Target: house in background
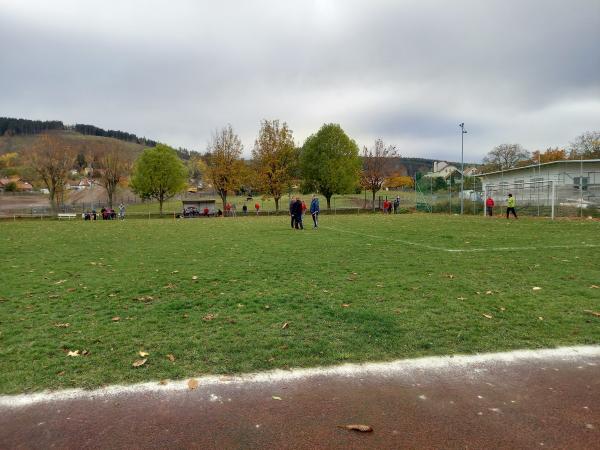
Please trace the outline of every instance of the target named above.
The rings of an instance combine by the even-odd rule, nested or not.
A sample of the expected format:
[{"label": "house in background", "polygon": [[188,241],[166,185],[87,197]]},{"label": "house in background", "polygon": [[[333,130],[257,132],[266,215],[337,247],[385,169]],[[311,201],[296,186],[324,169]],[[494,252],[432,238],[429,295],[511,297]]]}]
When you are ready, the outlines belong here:
[{"label": "house in background", "polygon": [[[424,175],[424,177],[438,178],[442,178],[446,180],[452,176],[456,176],[460,177],[461,172],[459,168],[454,165],[444,161],[435,161],[433,164],[433,170]],[[465,167],[464,171],[465,177],[474,176],[477,172],[477,167]]]},{"label": "house in background", "polygon": [[16,187],[16,191],[21,192],[33,192],[33,186],[28,182],[22,179],[18,176],[14,176],[6,178],[0,178],[0,191],[5,191],[9,185],[13,183]]}]

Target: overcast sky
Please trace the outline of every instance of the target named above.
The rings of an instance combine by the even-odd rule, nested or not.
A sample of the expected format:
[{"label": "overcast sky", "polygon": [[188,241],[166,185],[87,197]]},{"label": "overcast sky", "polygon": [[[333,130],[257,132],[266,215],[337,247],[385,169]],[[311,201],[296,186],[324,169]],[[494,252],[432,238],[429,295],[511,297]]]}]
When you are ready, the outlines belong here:
[{"label": "overcast sky", "polygon": [[498,143],[519,143],[529,150],[566,145],[584,131],[600,130],[600,0],[490,0],[456,1],[398,0],[241,0],[237,1],[149,0],[0,0],[0,115],[91,124],[107,129],[118,129],[203,152],[213,130],[230,122],[241,138],[249,156],[262,119],[279,119],[289,124],[299,145],[324,123],[337,122],[362,147],[379,138],[398,147],[401,155],[460,160],[460,122],[465,122],[465,160],[477,162]]}]

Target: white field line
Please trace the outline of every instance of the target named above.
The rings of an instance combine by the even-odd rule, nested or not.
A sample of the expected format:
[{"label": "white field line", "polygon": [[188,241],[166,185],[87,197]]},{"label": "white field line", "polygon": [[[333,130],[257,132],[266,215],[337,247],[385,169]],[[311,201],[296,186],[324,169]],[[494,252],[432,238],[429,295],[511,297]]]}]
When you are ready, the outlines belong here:
[{"label": "white field line", "polygon": [[[203,376],[195,379],[199,382],[197,391],[207,393],[206,388],[213,388],[231,385],[239,387],[250,384],[263,384],[301,381],[316,377],[334,378],[339,377],[349,377],[360,378],[368,376],[390,377],[411,375],[421,378],[428,373],[451,372],[460,372],[461,376],[472,378],[488,370],[486,366],[517,364],[537,362],[550,363],[559,361],[584,362],[589,366],[600,366],[600,345],[597,346],[584,346],[562,347],[554,349],[530,350],[521,350],[506,352],[469,355],[439,356],[400,360],[379,363],[347,364],[337,366],[287,370],[278,370],[234,376]],[[131,385],[116,385],[88,391],[80,389],[76,389],[28,394],[0,396],[0,410],[18,408],[48,402],[76,400],[107,399],[123,395],[172,393],[189,391],[188,380],[171,381],[164,385],[156,381]]]},{"label": "white field line", "polygon": [[571,244],[559,245],[537,246],[503,247],[470,248],[464,249],[455,249],[433,246],[425,244],[401,239],[397,239],[384,236],[363,233],[331,227],[323,226],[323,228],[343,233],[347,233],[369,238],[389,240],[392,241],[425,248],[432,250],[454,253],[487,252],[485,251],[510,251],[533,250],[560,249],[589,248],[596,248],[600,247],[600,244]]}]

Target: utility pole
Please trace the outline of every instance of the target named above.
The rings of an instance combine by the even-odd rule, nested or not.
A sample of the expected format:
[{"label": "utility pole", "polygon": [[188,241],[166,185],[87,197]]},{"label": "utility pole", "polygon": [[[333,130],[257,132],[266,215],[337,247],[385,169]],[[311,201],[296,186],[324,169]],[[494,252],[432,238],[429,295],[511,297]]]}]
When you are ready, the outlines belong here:
[{"label": "utility pole", "polygon": [[468,133],[464,128],[464,123],[460,123],[459,126],[461,129],[461,194],[460,203],[461,207],[460,210],[461,216],[464,212],[464,134]]}]

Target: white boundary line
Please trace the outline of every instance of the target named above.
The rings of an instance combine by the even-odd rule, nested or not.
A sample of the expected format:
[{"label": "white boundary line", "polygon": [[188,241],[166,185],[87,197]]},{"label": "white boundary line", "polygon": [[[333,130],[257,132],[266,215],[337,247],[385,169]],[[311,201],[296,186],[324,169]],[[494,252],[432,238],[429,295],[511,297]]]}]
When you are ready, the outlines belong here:
[{"label": "white boundary line", "polygon": [[[439,356],[400,360],[379,363],[347,364],[337,366],[273,371],[235,376],[208,376],[198,377],[199,385],[197,391],[206,393],[204,388],[230,385],[241,386],[248,384],[287,382],[299,381],[317,377],[349,377],[415,375],[423,378],[423,371],[460,371],[463,377],[474,377],[487,370],[480,366],[499,364],[505,365],[519,363],[565,361],[581,361],[587,358],[600,358],[600,345],[588,346],[560,347],[555,349],[527,350],[469,355]],[[90,391],[76,389],[28,394],[0,396],[0,410],[24,407],[47,402],[78,400],[106,399],[124,395],[152,393],[158,394],[190,391],[186,380],[179,380],[162,385],[156,381],[131,385],[115,385]],[[600,366],[600,361],[587,361],[588,366]]]},{"label": "white boundary line", "polygon": [[426,244],[409,241],[401,239],[389,238],[390,237],[369,234],[340,229],[333,227],[323,226],[322,228],[343,233],[346,233],[376,239],[383,239],[415,246],[426,248],[431,250],[448,252],[453,253],[468,253],[475,252],[498,251],[510,251],[533,250],[558,249],[591,248],[596,248],[600,247],[600,244],[583,244],[561,245],[535,246],[509,247],[470,248],[466,249],[454,249],[432,246]]}]

